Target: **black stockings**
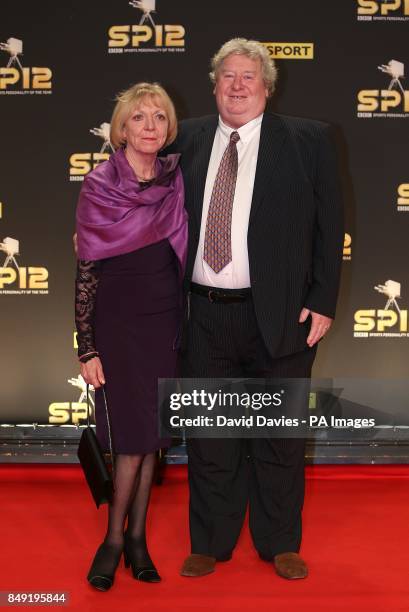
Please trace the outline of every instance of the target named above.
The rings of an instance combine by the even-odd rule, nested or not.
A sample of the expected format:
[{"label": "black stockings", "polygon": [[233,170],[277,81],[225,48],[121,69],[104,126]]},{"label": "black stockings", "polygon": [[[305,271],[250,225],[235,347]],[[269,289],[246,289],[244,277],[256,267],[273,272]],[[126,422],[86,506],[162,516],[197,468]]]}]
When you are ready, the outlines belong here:
[{"label": "black stockings", "polygon": [[133,556],[139,565],[148,565],[151,561],[147,550],[145,530],[147,512],[156,461],[155,452],[147,455],[116,455],[114,485],[115,491],[113,501],[109,506],[108,527],[105,542],[116,547],[123,547],[124,541],[124,530],[126,518],[128,516],[127,537],[132,546]]}]

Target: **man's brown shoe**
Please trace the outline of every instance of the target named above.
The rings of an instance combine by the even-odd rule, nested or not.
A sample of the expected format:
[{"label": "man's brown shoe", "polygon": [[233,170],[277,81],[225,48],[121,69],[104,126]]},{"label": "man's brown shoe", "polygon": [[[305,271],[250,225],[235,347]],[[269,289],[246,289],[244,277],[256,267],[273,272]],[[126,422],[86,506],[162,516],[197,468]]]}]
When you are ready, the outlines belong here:
[{"label": "man's brown shoe", "polygon": [[190,554],[185,560],[182,566],[180,573],[182,576],[191,577],[199,577],[211,573],[215,571],[216,558],[215,557],[198,554]]},{"label": "man's brown shoe", "polygon": [[287,579],[299,579],[307,577],[308,573],[308,569],[306,564],[296,552],[280,553],[276,555],[273,562],[275,567],[276,573],[280,576]]}]

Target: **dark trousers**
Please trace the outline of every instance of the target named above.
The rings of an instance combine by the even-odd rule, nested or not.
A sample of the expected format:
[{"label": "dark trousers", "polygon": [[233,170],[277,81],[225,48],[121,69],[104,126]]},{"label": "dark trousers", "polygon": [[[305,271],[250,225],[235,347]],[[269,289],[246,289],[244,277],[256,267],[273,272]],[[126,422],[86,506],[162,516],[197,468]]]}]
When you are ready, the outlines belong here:
[{"label": "dark trousers", "polygon": [[[262,558],[270,560],[279,552],[298,552],[301,541],[301,514],[304,496],[304,462],[305,440],[297,438],[283,439],[189,439],[187,443],[190,496],[189,516],[190,520],[191,552],[213,556],[220,560],[229,558],[237,542],[248,503],[250,528],[254,544]],[[273,360],[269,354],[259,332],[251,297],[244,302],[224,304],[212,303],[205,297],[190,294],[190,313],[182,355],[182,375],[189,378],[224,377],[286,377],[309,378],[317,347]]]}]

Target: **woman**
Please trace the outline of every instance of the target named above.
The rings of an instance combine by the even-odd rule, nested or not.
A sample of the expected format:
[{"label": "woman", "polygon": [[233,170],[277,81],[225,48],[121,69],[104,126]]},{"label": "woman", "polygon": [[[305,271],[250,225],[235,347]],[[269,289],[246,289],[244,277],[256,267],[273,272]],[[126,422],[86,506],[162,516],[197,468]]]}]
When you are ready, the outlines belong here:
[{"label": "woman", "polygon": [[113,448],[115,454],[114,497],[109,507],[107,532],[104,541],[98,549],[88,575],[89,582],[99,590],[108,590],[113,584],[115,571],[123,551],[126,566],[131,565],[134,577],[147,582],[159,582],[160,578],[147,549],[145,533],[146,516],[157,451],[168,443],[158,438],[157,401],[157,378],[174,377],[176,358],[175,344],[180,321],[181,283],[185,264],[187,241],[187,216],[183,206],[184,190],[177,154],[158,159],[158,151],[175,140],[177,129],[175,109],[167,93],[158,84],[138,83],[118,96],[111,122],[111,141],[116,150],[109,160],[101,164],[86,177],[80,194],[77,211],[78,266],[76,284],[76,319],[81,373],[87,383],[95,386],[97,435],[104,449],[108,450],[108,435],[101,385],[105,385],[110,417]]}]

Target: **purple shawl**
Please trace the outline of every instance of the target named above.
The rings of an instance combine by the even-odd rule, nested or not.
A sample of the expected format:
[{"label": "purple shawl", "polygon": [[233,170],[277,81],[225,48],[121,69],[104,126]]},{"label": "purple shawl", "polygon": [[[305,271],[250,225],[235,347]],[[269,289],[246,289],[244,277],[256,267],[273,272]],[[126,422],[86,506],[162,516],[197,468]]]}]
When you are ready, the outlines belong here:
[{"label": "purple shawl", "polygon": [[172,154],[156,160],[156,177],[151,187],[141,190],[133,170],[127,160],[123,149],[118,149],[107,161],[100,164],[85,178],[80,194],[76,212],[78,255],[79,259],[88,260],[97,260],[128,253],[167,238],[175,252],[179,261],[181,275],[185,270],[187,248],[187,214],[184,208],[184,189],[182,176],[178,164],[180,155]]}]

